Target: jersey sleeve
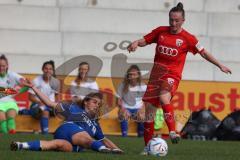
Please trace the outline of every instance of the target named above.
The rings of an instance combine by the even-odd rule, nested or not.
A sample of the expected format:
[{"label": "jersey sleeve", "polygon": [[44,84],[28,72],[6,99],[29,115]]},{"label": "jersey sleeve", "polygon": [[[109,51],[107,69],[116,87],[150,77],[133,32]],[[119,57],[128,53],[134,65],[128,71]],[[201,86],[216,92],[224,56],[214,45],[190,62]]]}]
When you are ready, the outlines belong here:
[{"label": "jersey sleeve", "polygon": [[204,48],[200,43],[196,37],[192,35],[191,37],[190,35],[188,39],[189,43],[189,52],[192,52],[193,54],[200,53],[204,50]]},{"label": "jersey sleeve", "polygon": [[60,103],[58,104],[59,106],[62,110],[63,111],[69,111],[69,104],[65,103]]},{"label": "jersey sleeve", "polygon": [[13,72],[12,71],[12,75],[18,84],[19,82],[20,84],[20,79],[23,79],[24,77],[17,73]]},{"label": "jersey sleeve", "polygon": [[11,87],[15,87],[15,85],[19,85],[20,84],[20,80],[25,78],[19,74],[15,72],[8,72],[10,81],[11,83]]},{"label": "jersey sleeve", "polygon": [[69,118],[70,114],[71,115],[69,107],[69,104],[63,103],[58,103],[58,104],[55,109],[55,111],[58,115],[59,116],[65,117],[63,118],[65,119]]},{"label": "jersey sleeve", "polygon": [[101,140],[105,138],[105,137],[100,126],[98,122],[95,122],[99,125],[96,126],[96,132],[94,138],[97,140]]},{"label": "jersey sleeve", "polygon": [[[36,85],[37,89],[39,84],[38,82],[38,79],[36,77],[32,82],[35,87]],[[29,89],[28,92],[33,95],[36,95],[34,91],[31,89]]]},{"label": "jersey sleeve", "polygon": [[61,88],[60,83],[60,82],[57,78],[53,77],[51,77],[49,84],[52,90],[55,94],[58,94],[60,91],[60,86]]},{"label": "jersey sleeve", "polygon": [[144,36],[144,38],[147,44],[156,43],[157,43],[159,35],[161,35],[159,34],[165,30],[165,27],[159,27],[157,28],[153,30],[151,30],[153,31],[149,33]]}]

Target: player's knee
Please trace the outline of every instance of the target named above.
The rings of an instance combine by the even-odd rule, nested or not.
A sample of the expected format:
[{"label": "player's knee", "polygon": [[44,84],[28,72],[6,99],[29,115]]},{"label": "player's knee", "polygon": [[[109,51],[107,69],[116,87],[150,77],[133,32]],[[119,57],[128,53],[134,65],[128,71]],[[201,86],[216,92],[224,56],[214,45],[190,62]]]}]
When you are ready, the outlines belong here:
[{"label": "player's knee", "polygon": [[65,152],[72,152],[73,149],[71,144],[67,141],[63,140],[58,140],[57,142],[56,140],[56,144],[57,150],[59,150]]},{"label": "player's knee", "polygon": [[9,109],[11,110],[8,110],[6,114],[8,118],[12,118],[16,117],[17,113],[18,112],[14,109]]},{"label": "player's knee", "polygon": [[171,100],[171,95],[168,91],[167,93],[162,93],[159,97],[160,104],[163,105],[169,104]]},{"label": "player's knee", "polygon": [[128,120],[128,117],[125,115],[124,114],[120,114],[118,117],[118,118],[120,121],[127,120]]},{"label": "player's knee", "polygon": [[87,139],[84,144],[84,147],[87,148],[91,148],[91,146],[93,142],[93,140],[91,139]]},{"label": "player's knee", "polygon": [[162,106],[168,104],[170,104],[170,99],[164,98],[160,98],[160,105]]},{"label": "player's knee", "polygon": [[70,143],[65,145],[64,144],[63,151],[66,152],[72,152],[73,148],[71,144]]},{"label": "player's knee", "polygon": [[84,136],[84,137],[81,142],[81,146],[85,148],[91,148],[91,143],[92,145],[93,139],[89,136]]},{"label": "player's knee", "polygon": [[91,147],[91,143],[93,140],[92,138],[87,132],[83,131],[85,132],[80,132],[76,134],[75,133],[72,137],[72,141],[74,145],[78,145],[85,148],[89,148],[90,145]]},{"label": "player's knee", "polygon": [[0,111],[0,120],[6,120],[6,116],[5,112]]},{"label": "player's knee", "polygon": [[49,111],[43,111],[42,113],[42,117],[44,117],[48,118],[49,116]]},{"label": "player's knee", "polygon": [[144,121],[145,117],[145,114],[140,114],[138,115],[137,116],[137,122],[141,122]]}]

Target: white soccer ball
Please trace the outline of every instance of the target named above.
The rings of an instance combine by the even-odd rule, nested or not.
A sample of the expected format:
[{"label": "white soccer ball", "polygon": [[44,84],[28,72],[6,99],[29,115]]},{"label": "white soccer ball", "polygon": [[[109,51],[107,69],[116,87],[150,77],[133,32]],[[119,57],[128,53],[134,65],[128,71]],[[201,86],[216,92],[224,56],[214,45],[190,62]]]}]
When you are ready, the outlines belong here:
[{"label": "white soccer ball", "polygon": [[160,138],[154,138],[150,140],[147,146],[148,150],[148,153],[151,155],[158,156],[163,157],[161,156],[166,156],[168,152],[168,147],[167,143],[164,139]]}]

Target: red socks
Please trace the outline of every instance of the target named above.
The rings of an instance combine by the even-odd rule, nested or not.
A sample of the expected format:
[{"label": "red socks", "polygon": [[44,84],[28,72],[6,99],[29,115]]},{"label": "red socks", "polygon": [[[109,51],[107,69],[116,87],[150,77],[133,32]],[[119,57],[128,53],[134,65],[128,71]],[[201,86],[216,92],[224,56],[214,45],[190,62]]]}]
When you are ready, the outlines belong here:
[{"label": "red socks", "polygon": [[[163,105],[162,108],[164,112],[164,118],[169,130],[169,132],[171,131],[175,131],[175,123],[173,107],[171,104],[165,104],[167,105]],[[144,122],[144,135],[145,147],[152,138],[154,133],[154,121],[150,122]]]},{"label": "red socks", "polygon": [[175,131],[175,121],[173,107],[171,104],[165,104],[167,105],[163,105],[162,108],[164,112],[164,118],[169,130],[169,132],[171,131]]},{"label": "red socks", "polygon": [[151,122],[144,122],[144,137],[145,147],[152,138],[154,133],[154,122],[153,121]]},{"label": "red socks", "polygon": [[7,132],[10,134],[16,134],[16,130],[12,129]]}]

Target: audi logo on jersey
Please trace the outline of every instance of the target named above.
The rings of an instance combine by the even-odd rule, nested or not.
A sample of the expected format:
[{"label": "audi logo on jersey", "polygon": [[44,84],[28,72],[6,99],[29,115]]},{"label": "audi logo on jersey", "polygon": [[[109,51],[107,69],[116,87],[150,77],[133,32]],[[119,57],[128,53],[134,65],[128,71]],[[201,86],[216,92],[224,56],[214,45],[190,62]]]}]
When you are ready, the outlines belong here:
[{"label": "audi logo on jersey", "polygon": [[159,45],[157,48],[157,50],[159,53],[174,57],[178,55],[178,50],[174,48],[167,47],[162,45]]}]

